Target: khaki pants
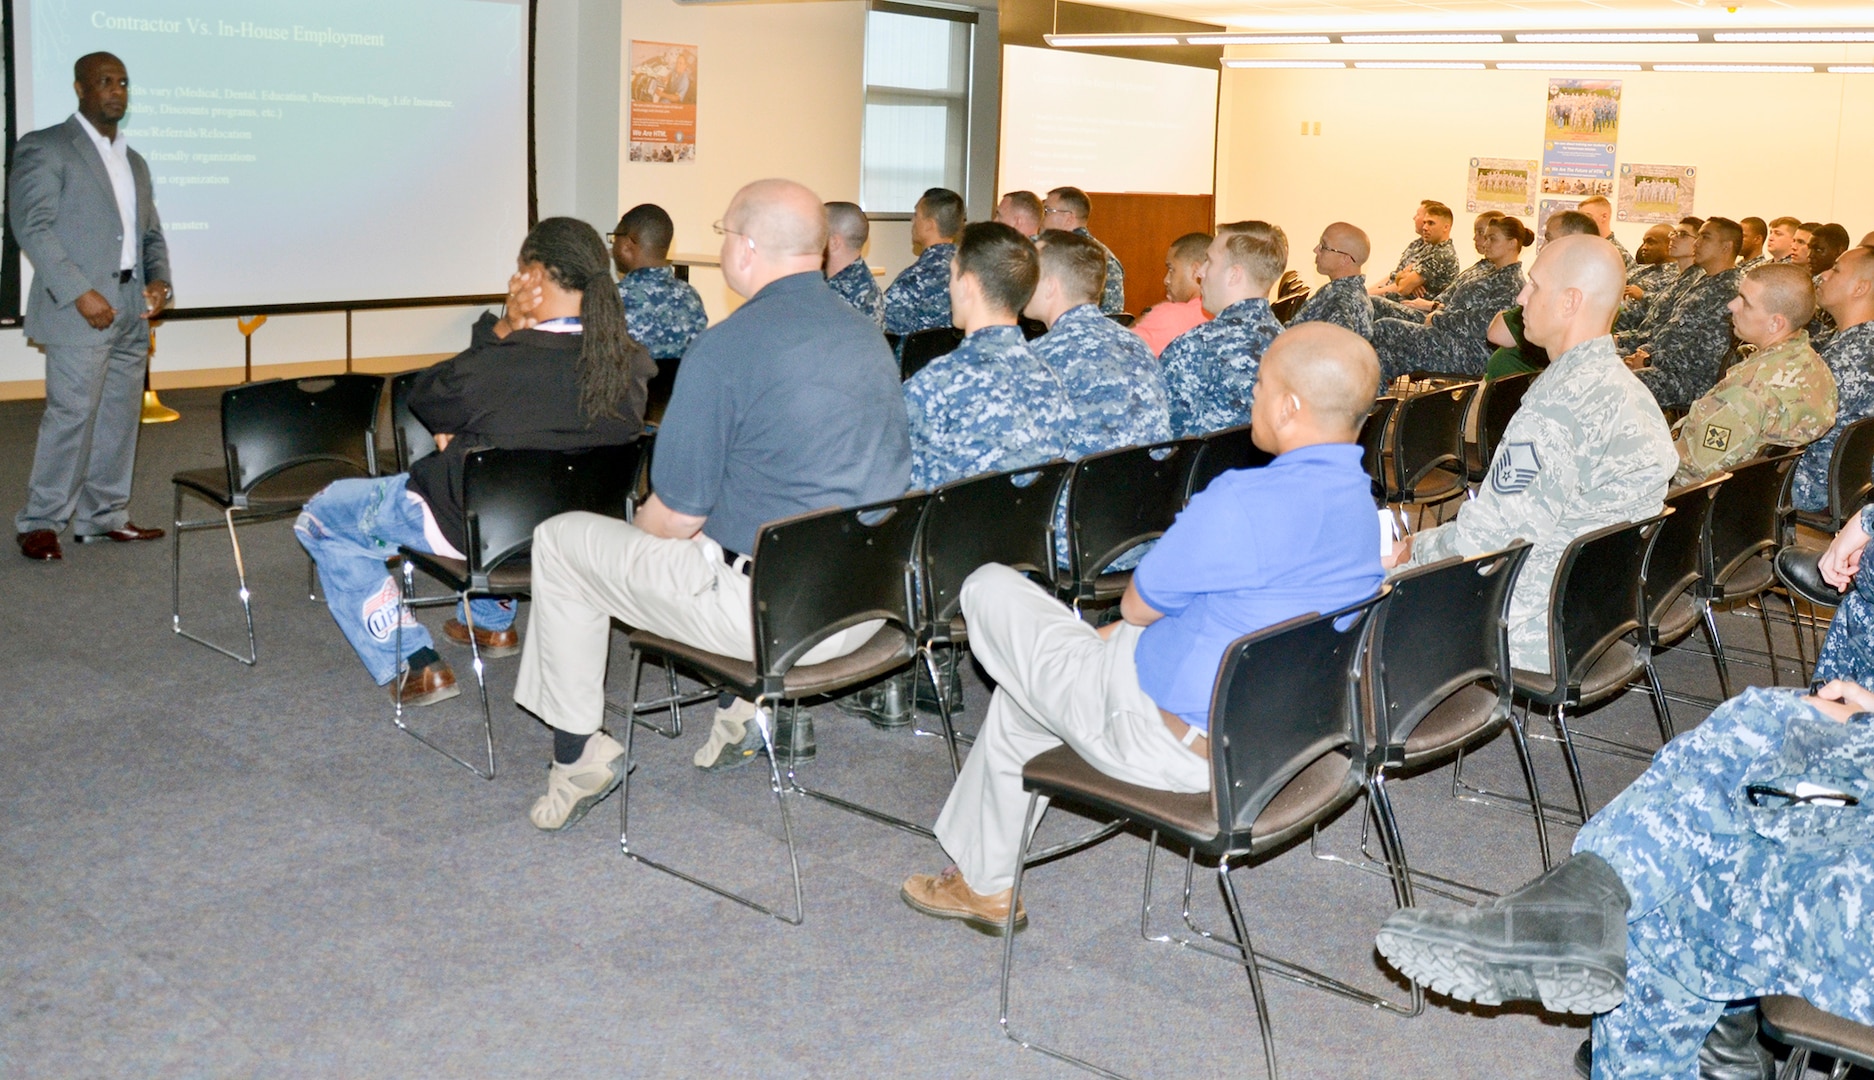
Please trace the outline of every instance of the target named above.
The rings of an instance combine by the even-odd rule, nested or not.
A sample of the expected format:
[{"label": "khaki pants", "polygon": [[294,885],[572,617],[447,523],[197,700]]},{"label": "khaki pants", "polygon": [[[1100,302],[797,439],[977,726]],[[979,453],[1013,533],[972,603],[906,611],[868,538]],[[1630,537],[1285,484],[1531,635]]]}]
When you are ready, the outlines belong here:
[{"label": "khaki pants", "polygon": [[[574,734],[589,734],[601,728],[612,621],[745,661],[754,660],[750,578],[724,563],[720,544],[702,535],[686,541],[655,537],[624,521],[577,511],[552,518],[535,529],[531,571],[533,608],[518,672],[515,701],[555,728]],[[800,663],[817,663],[851,653],[875,634],[881,624],[873,620],[833,635],[809,651]]]},{"label": "khaki pants", "polygon": [[1006,566],[988,565],[973,573],[962,588],[962,602],[974,654],[997,683],[983,726],[936,824],[937,838],[975,892],[989,895],[1010,888],[1023,839],[1021,832],[1029,798],[1020,781],[1024,763],[1063,742],[1101,772],[1136,785],[1188,794],[1210,790],[1210,763],[1174,739],[1151,698],[1139,688],[1133,654],[1142,629],[1125,623],[1107,640],[1037,586]]}]

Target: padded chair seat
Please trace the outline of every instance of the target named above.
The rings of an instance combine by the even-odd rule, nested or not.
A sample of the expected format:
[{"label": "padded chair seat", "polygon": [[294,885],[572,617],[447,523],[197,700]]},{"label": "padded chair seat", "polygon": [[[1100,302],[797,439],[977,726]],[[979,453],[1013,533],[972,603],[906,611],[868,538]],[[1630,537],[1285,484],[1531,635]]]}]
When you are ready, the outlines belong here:
[{"label": "padded chair seat", "polygon": [[1442,466],[1432,470],[1416,483],[1408,499],[1402,501],[1410,503],[1421,503],[1453,497],[1466,491],[1468,487],[1466,477]]},{"label": "padded chair seat", "polygon": [[1775,581],[1771,560],[1767,558],[1756,558],[1742,564],[1720,583],[1713,599],[1719,603],[1758,596],[1772,586]]},{"label": "padded chair seat", "polygon": [[1660,646],[1668,646],[1687,636],[1699,623],[1700,615],[1696,600],[1688,589],[1674,599],[1661,619],[1656,643]]},{"label": "padded chair seat", "polygon": [[1132,571],[1126,571],[1103,573],[1096,579],[1093,596],[1094,600],[1103,600],[1117,598],[1123,595],[1132,577]]},{"label": "padded chair seat", "polygon": [[[336,461],[317,461],[290,468],[260,483],[247,493],[247,510],[254,512],[285,512],[302,506],[335,480],[362,477],[366,474],[355,464]],[[175,485],[187,488],[224,509],[233,505],[234,498],[229,486],[225,466],[178,471],[171,479]]]},{"label": "padded chair seat", "polygon": [[[789,700],[820,694],[865,681],[898,668],[914,653],[914,643],[905,632],[888,623],[855,652],[814,665],[797,665],[785,674],[784,693]],[[633,648],[668,656],[734,688],[750,700],[759,692],[760,680],[753,662],[717,654],[645,631],[633,630],[628,636]]]},{"label": "padded chair seat", "polygon": [[1819,569],[1819,561],[1824,549],[1787,547],[1778,552],[1774,561],[1774,570],[1777,577],[1790,592],[1818,606],[1837,607],[1844,596],[1822,579]]},{"label": "padded chair seat", "polygon": [[1773,1038],[1793,1047],[1804,1048],[1867,1068],[1874,1068],[1874,1028],[1825,1012],[1799,997],[1779,995],[1762,998],[1759,1004],[1763,1028]]},{"label": "padded chair seat", "polygon": [[[1573,699],[1575,705],[1584,706],[1595,704],[1619,692],[1644,666],[1634,645],[1626,641],[1619,641],[1605,651],[1580,681],[1579,692]],[[1511,676],[1516,691],[1539,703],[1552,705],[1557,699],[1555,680],[1551,673],[1539,673],[1515,668]]]},{"label": "padded chair seat", "polygon": [[1494,715],[1499,700],[1498,694],[1479,683],[1474,683],[1453,694],[1438,705],[1415,726],[1405,742],[1405,765],[1410,766],[1427,759],[1444,755],[1476,738],[1479,734],[1495,726]]},{"label": "padded chair seat", "polygon": [[[471,583],[467,561],[401,547],[400,554],[412,561],[419,568],[451,589],[459,592],[469,587]],[[528,593],[531,586],[530,559],[522,557],[507,561],[495,569],[490,576],[490,588],[498,592]]]}]

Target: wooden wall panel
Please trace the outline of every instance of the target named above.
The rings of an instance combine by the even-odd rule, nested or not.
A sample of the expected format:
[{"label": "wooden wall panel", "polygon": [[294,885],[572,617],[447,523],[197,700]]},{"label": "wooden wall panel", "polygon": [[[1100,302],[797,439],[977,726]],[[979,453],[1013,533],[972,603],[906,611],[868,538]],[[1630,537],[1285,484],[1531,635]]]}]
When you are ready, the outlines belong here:
[{"label": "wooden wall panel", "polygon": [[1092,234],[1109,248],[1125,268],[1125,310],[1136,315],[1164,298],[1165,254],[1172,240],[1188,232],[1210,232],[1214,218],[1214,197],[1209,195],[1184,195],[1088,192],[1093,207],[1088,225]]}]

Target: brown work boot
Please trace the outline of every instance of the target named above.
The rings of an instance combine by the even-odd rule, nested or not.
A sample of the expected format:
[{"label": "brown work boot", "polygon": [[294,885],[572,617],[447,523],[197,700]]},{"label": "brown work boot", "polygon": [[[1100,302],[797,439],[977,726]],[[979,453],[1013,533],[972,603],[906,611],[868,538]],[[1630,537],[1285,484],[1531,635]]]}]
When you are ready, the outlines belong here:
[{"label": "brown work boot", "polygon": [[[906,879],[901,889],[901,898],[915,910],[934,917],[961,920],[974,929],[993,936],[1002,936],[1005,932],[1012,888],[989,895],[978,894],[971,889],[956,866],[949,866],[939,875],[915,874]],[[1027,924],[1025,908],[1017,907],[1014,928],[1020,932]]]},{"label": "brown work boot", "polygon": [[[515,655],[522,651],[518,631],[511,627],[497,631],[476,627],[473,633],[475,646],[482,657],[492,659]],[[467,647],[470,643],[470,632],[465,624],[453,617],[445,622],[443,629],[444,635],[455,643]]]},{"label": "brown work boot", "polygon": [[411,654],[402,665],[399,673],[389,684],[388,691],[394,702],[400,700],[403,707],[426,706],[458,696],[460,691],[450,666],[426,646]]}]

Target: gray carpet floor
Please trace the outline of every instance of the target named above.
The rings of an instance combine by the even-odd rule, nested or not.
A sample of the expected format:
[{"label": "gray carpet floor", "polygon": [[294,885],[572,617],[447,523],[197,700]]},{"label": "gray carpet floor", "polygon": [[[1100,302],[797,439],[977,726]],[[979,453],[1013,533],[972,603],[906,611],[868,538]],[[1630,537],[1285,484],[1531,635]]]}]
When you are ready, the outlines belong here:
[{"label": "gray carpet floor", "polygon": [[[1005,1040],[996,1025],[999,942],[910,911],[896,895],[903,876],[945,863],[935,844],[798,797],[792,799],[806,892],[805,925],[791,928],[621,857],[616,797],[565,835],[540,835],[525,820],[550,752],[549,731],[513,704],[514,659],[487,666],[501,773],[485,783],[401,733],[321,604],[306,597],[306,560],[284,521],[242,530],[261,658],[249,669],[169,631],[169,543],[71,546],[60,564],[0,555],[0,590],[15,626],[0,671],[0,1077],[1069,1077],[1084,1074]],[[1023,1029],[1123,1072],[1150,1077],[1261,1076],[1261,1052],[1241,967],[1139,937],[1144,837],[1124,834],[1031,873],[1015,982],[1015,1017]],[[1437,998],[1409,1021],[1273,978],[1268,1002],[1285,1076],[1563,1078],[1586,1025],[1520,1008],[1477,1008]],[[785,898],[784,849],[763,769],[708,778],[688,764],[708,725],[704,706],[674,742],[640,732],[632,797],[633,846],[778,901]],[[1405,989],[1372,951],[1372,933],[1392,904],[1386,881],[1312,858],[1305,844],[1238,873],[1258,947],[1395,996]],[[1528,818],[1451,799],[1449,768],[1393,785],[1413,864],[1504,889],[1539,869]],[[929,822],[950,779],[939,740],[878,731],[823,705],[815,710],[821,756],[802,771],[807,781]],[[166,393],[182,421],[143,429],[133,518],[167,528],[174,470],[219,464],[216,391]],[[211,531],[186,537],[181,580],[187,621],[225,642],[241,633],[226,535]],[[0,402],[0,493],[22,498],[40,409],[37,402]],[[415,718],[463,754],[478,749],[480,727],[465,650],[442,644],[470,691]],[[1648,700],[1631,693],[1586,718],[1588,729],[1657,746]],[[1604,803],[1644,767],[1640,760],[1585,753],[1591,796]],[[1659,665],[1669,688],[1715,695],[1711,660],[1677,651]],[[1474,755],[1465,773],[1516,790],[1514,758],[1502,739]],[[1182,861],[1158,860],[1158,927],[1175,918]],[[1194,916],[1212,927],[1227,924],[1213,875],[1198,879]],[[1550,797],[1568,798],[1558,746],[1534,744]],[[1352,854],[1361,830],[1353,813],[1322,834],[1323,848]],[[1761,643],[1755,617],[1731,613],[1720,620],[1730,640]],[[963,728],[973,728],[987,694],[971,672]],[[1042,828],[1061,837],[1088,823],[1058,810]],[[629,697],[623,647],[614,650],[612,696]],[[1738,677],[1766,683],[1768,671],[1736,666]],[[1704,711],[1676,705],[1682,728]]]}]

